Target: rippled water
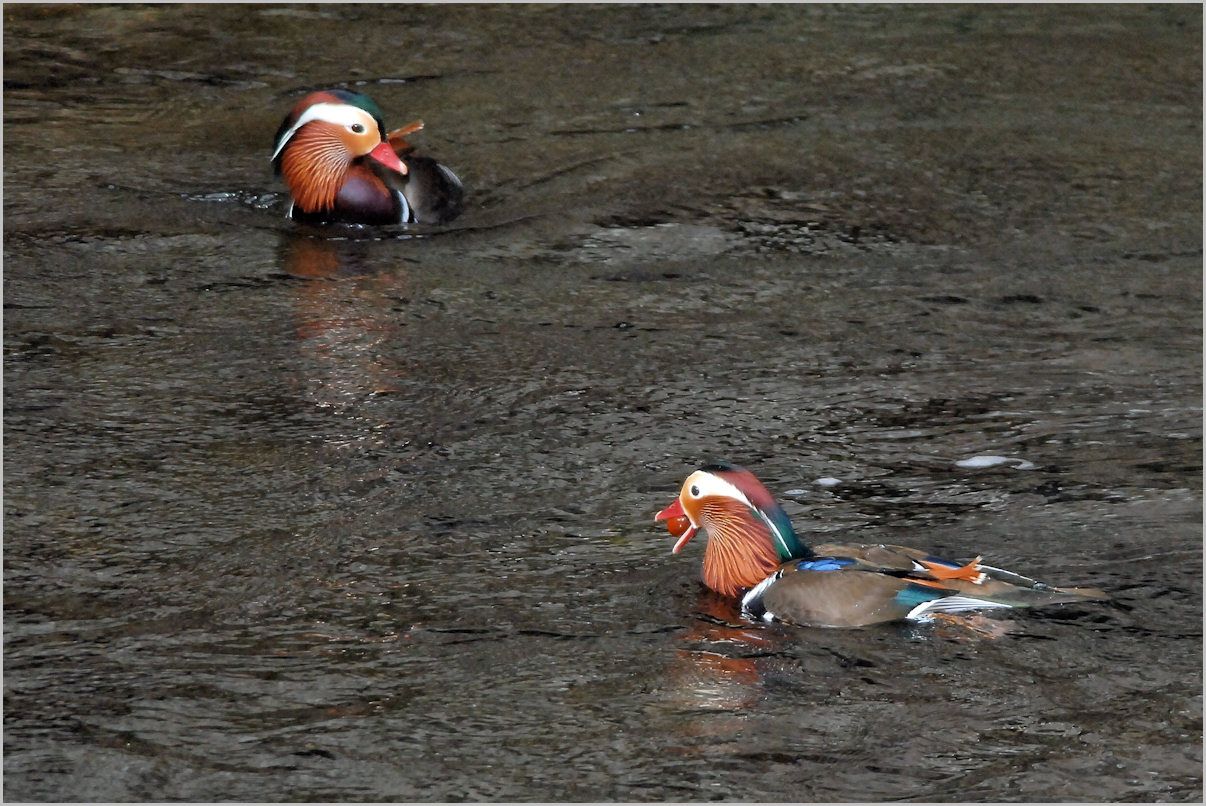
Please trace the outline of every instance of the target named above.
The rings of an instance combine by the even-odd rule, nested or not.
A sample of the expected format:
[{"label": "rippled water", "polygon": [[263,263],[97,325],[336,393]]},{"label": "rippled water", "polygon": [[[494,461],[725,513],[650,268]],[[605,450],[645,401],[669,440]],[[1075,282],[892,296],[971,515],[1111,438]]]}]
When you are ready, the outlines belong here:
[{"label": "rippled water", "polygon": [[[4,8],[5,797],[10,800],[1201,800],[1201,332],[1201,9],[1195,6],[1046,7],[614,6],[13,6]],[[1006,637],[985,641],[914,625],[839,632],[747,624],[697,583],[702,540],[678,557],[654,516],[694,466],[720,458],[753,468],[813,540],[897,541],[1112,592],[1115,601],[1017,614]],[[317,233],[291,225],[268,163],[272,132],[301,92],[339,83],[371,94],[395,126],[423,117],[417,145],[451,165],[468,187],[467,212],[449,228]]]}]

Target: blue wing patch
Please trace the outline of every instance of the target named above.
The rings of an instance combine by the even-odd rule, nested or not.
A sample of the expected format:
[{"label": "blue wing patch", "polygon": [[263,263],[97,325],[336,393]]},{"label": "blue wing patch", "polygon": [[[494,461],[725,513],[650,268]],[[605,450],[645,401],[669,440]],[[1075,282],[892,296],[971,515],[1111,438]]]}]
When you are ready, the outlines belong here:
[{"label": "blue wing patch", "polygon": [[858,561],[851,558],[821,557],[798,561],[796,566],[798,570],[821,571],[832,571],[853,565],[857,565]]}]

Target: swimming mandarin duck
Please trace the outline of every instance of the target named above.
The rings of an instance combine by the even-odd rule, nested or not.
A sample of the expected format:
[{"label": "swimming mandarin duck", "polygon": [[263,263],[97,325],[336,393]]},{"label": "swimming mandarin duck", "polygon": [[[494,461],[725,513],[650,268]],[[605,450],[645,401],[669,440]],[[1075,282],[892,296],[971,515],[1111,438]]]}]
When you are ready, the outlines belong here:
[{"label": "swimming mandarin duck", "polygon": [[702,468],[688,476],[676,501],[656,515],[656,520],[666,520],[668,530],[678,538],[671,553],[678,553],[701,527],[708,533],[702,575],[705,586],[727,597],[742,597],[742,613],[751,618],[820,627],[857,627],[897,620],[926,621],[934,616],[990,608],[1023,607],[1109,598],[1102,591],[1088,588],[1057,588],[1011,572],[981,564],[979,557],[965,564],[937,557],[919,549],[893,545],[824,544],[809,548],[797,537],[789,518],[767,489],[748,469],[720,462]]},{"label": "swimming mandarin duck", "polygon": [[387,135],[379,108],[366,95],[335,89],[308,94],[297,102],[276,133],[272,161],[275,173],[282,177],[292,196],[289,218],[311,224],[337,223],[379,225],[419,222],[436,224],[449,222],[462,211],[462,183],[450,169],[432,159],[413,154],[414,149],[403,137],[423,127],[420,120]]}]

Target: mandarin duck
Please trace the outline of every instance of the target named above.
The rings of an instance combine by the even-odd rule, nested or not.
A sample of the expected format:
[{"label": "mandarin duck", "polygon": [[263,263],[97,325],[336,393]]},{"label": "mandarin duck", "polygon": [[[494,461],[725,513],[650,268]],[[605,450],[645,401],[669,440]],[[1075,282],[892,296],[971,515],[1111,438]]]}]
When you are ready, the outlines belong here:
[{"label": "mandarin duck", "polygon": [[301,222],[315,224],[335,223],[381,225],[416,222],[437,224],[449,222],[462,211],[462,183],[450,169],[428,157],[417,156],[405,136],[423,127],[421,120],[387,134],[379,107],[365,95],[338,89],[308,94],[297,102],[276,133],[272,158],[275,173],[283,178],[293,198],[288,217]]},{"label": "mandarin duck", "polygon": [[741,597],[742,615],[755,619],[821,627],[857,627],[897,620],[929,621],[937,615],[992,608],[1023,607],[1109,598],[1103,591],[1087,588],[1057,588],[1011,572],[981,564],[979,557],[965,564],[938,557],[920,549],[891,545],[824,544],[809,548],[797,537],[789,518],[768,490],[748,469],[720,462],[702,467],[687,478],[676,501],[655,515],[677,539],[671,553],[678,553],[701,527],[708,533],[702,575],[705,586],[727,597]]}]

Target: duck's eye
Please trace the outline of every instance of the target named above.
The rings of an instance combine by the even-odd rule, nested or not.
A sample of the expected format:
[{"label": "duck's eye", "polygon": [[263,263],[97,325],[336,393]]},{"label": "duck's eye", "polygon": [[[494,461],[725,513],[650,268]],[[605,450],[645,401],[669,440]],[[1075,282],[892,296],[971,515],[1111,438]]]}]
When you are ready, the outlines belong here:
[{"label": "duck's eye", "polygon": [[692,497],[699,497],[700,491],[698,485],[692,484],[689,490]]},{"label": "duck's eye", "polygon": [[360,134],[364,133],[366,129],[364,125],[360,123],[354,123],[349,127],[352,132],[356,134]]}]

